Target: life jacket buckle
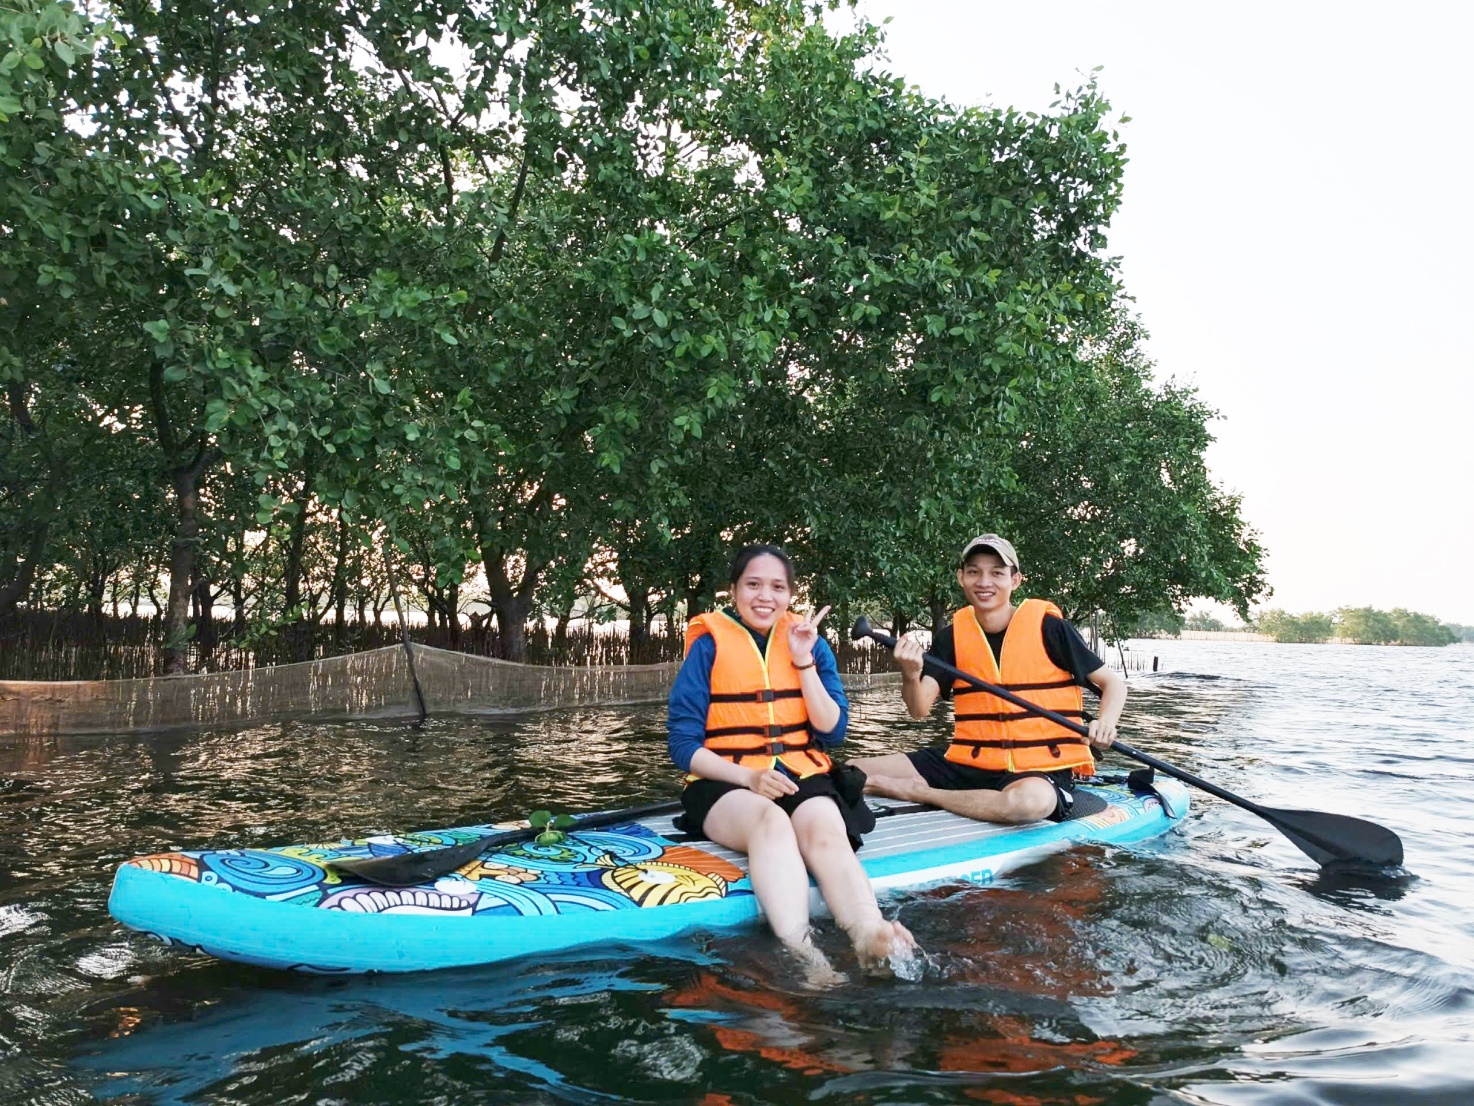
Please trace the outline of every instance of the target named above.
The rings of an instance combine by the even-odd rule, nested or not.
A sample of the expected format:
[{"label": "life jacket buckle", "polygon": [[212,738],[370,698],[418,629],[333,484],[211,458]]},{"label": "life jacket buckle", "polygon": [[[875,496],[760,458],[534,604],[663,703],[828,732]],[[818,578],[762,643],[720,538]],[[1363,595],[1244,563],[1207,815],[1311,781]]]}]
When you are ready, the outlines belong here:
[{"label": "life jacket buckle", "polygon": [[777,739],[782,737],[783,733],[783,727],[779,725],[770,725],[766,727],[766,735],[771,739]]},{"label": "life jacket buckle", "polygon": [[771,741],[769,751],[772,756],[777,757],[781,757],[787,752],[786,748],[781,741]]},{"label": "life jacket buckle", "polygon": [[759,703],[769,703],[775,700],[776,694],[774,689],[761,689],[756,694],[756,701]]}]

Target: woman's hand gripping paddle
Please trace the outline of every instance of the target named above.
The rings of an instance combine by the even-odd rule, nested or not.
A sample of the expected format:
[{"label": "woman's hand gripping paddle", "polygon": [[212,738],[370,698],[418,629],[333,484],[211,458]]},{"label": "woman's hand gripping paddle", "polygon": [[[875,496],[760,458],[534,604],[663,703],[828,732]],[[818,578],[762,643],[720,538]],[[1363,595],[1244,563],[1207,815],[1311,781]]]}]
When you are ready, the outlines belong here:
[{"label": "woman's hand gripping paddle", "polygon": [[[1386,827],[1358,818],[1315,811],[1268,808],[1252,802],[1118,740],[1110,747],[1154,769],[1203,790],[1263,818],[1320,865],[1353,863],[1378,867],[1394,867],[1403,863],[1404,851],[1400,838]],[[925,658],[933,669],[957,680],[961,680],[1088,739],[1088,729],[1075,721],[1034,704],[1006,690],[942,662],[928,653]],[[872,629],[864,616],[855,625],[850,636],[855,640],[868,637],[889,648],[895,648],[896,637]]]}]

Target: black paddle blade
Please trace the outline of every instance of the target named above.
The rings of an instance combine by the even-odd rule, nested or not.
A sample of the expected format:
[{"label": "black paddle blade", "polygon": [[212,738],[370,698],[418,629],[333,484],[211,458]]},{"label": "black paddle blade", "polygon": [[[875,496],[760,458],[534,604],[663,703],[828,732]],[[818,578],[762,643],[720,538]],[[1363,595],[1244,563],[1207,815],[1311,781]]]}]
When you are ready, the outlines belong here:
[{"label": "black paddle blade", "polygon": [[[419,851],[375,857],[345,858],[327,861],[325,865],[366,881],[389,887],[406,887],[421,884],[451,873],[492,849],[533,840],[544,831],[536,826],[477,837],[464,843]],[[612,810],[584,816],[576,820],[569,832],[605,827],[678,812],[683,808],[681,802],[676,800],[649,805]]]},{"label": "black paddle blade", "polygon": [[431,881],[459,869],[498,844],[498,838],[487,836],[452,846],[385,856],[335,859],[327,862],[327,866],[369,882],[388,887],[408,887]]},{"label": "black paddle blade", "polygon": [[1380,868],[1401,866],[1404,859],[1403,845],[1398,835],[1383,826],[1358,818],[1321,812],[1260,807],[1258,811],[1303,852],[1321,865],[1350,863]]}]

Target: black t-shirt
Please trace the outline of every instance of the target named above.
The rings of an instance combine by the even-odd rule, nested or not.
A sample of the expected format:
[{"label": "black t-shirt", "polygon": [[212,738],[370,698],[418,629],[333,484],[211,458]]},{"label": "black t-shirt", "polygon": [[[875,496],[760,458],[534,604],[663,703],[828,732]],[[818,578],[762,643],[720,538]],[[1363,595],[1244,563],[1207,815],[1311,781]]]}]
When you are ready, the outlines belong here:
[{"label": "black t-shirt", "polygon": [[[1097,690],[1087,677],[1105,664],[1092,650],[1073,626],[1058,616],[1047,614],[1043,620],[1042,635],[1046,654],[1055,666],[1070,673],[1077,684],[1092,691]],[[956,655],[953,627],[949,624],[934,636],[929,652],[940,660],[956,668]],[[943,698],[951,698],[953,680],[940,673],[928,661],[923,671],[938,681]],[[984,631],[996,661],[1001,656],[1006,629],[995,633]]]}]

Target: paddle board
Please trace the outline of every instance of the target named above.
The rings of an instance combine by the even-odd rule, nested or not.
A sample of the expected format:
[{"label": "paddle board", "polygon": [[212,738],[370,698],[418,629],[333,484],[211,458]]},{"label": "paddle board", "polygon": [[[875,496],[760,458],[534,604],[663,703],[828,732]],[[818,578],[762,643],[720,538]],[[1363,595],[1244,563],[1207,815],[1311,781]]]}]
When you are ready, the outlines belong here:
[{"label": "paddle board", "polygon": [[[562,844],[516,843],[483,854],[450,875],[413,887],[391,889],[363,882],[331,868],[333,858],[385,855],[440,847],[523,826],[521,822],[274,848],[169,852],[130,859],[116,873],[108,909],[124,926],[221,959],[276,968],[326,973],[399,972],[485,964],[588,944],[660,940],[693,929],[725,928],[749,923],[761,916],[742,855],[707,841],[688,840],[666,816],[570,834]],[[878,823],[858,854],[878,893],[952,880],[982,883],[1071,845],[1087,842],[1122,844],[1161,834],[1186,815],[1190,799],[1184,786],[1166,779],[1151,793],[1134,793],[1123,784],[1081,786],[1076,794],[1094,796],[1093,812],[1059,823],[1001,826],[887,800],[873,800]],[[824,911],[815,889],[815,914]]]}]

